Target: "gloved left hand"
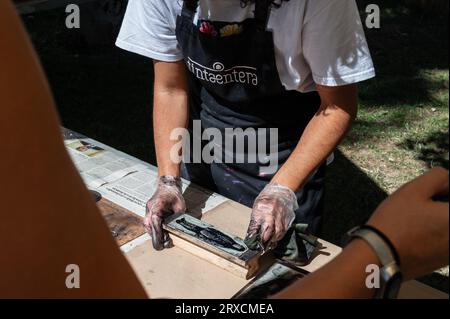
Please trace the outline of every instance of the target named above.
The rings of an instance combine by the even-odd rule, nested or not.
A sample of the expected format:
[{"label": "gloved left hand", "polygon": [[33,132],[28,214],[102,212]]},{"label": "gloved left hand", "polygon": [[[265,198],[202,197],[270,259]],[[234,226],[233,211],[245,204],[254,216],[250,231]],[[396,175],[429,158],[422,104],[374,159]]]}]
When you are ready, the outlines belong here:
[{"label": "gloved left hand", "polygon": [[295,218],[295,211],[298,207],[297,199],[295,193],[290,189],[277,183],[271,183],[266,186],[258,196],[255,201],[253,207],[250,224],[247,231],[245,242],[250,249],[259,249],[264,252],[275,247],[278,241],[282,239],[292,224]]}]

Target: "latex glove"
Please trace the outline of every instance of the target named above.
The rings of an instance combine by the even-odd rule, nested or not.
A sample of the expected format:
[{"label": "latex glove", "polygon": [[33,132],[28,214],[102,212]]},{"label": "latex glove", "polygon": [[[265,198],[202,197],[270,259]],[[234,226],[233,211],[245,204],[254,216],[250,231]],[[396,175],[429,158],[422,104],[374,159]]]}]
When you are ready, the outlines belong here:
[{"label": "latex glove", "polygon": [[167,233],[162,228],[162,223],[165,218],[175,213],[185,213],[186,207],[181,188],[181,179],[173,176],[161,176],[158,181],[158,185],[157,189],[146,205],[146,215],[144,219],[144,225],[147,232],[148,232],[152,239],[153,246],[155,250],[160,250],[171,247],[172,243]]},{"label": "latex glove", "polygon": [[266,186],[258,196],[254,203],[250,221],[245,242],[252,249],[259,249],[264,252],[275,247],[277,242],[283,238],[292,224],[295,218],[295,211],[298,207],[296,195],[291,189],[276,183],[271,183]]}]

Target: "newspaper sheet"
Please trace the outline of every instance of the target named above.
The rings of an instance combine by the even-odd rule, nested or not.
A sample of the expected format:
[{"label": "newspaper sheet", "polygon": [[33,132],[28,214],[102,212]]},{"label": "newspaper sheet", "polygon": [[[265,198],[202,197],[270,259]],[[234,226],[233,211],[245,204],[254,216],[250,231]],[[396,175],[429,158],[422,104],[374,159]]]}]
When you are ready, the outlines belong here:
[{"label": "newspaper sheet", "polygon": [[66,140],[65,143],[69,153],[78,170],[84,181],[89,188],[97,188],[108,183],[118,180],[145,167],[127,158],[122,157],[110,151],[108,151],[99,146],[81,139],[75,140]]},{"label": "newspaper sheet", "polygon": [[[158,177],[155,167],[91,139],[78,137],[80,138],[67,139],[65,142],[66,147],[74,163],[88,188],[98,191],[107,199],[141,216],[145,216],[145,209],[146,203],[156,189]],[[189,181],[183,180],[182,188],[188,212],[199,215],[219,205],[228,200],[224,197],[210,192],[190,183]]]},{"label": "newspaper sheet", "polygon": [[[158,176],[156,172],[147,168],[145,168],[137,172],[128,175],[118,181],[106,184],[97,189],[100,193],[108,199],[132,211],[141,216],[145,216],[145,209],[146,203],[156,189]],[[226,201],[227,199],[217,194],[206,191],[188,182],[183,180],[182,188],[188,212],[199,215],[213,208]]]}]

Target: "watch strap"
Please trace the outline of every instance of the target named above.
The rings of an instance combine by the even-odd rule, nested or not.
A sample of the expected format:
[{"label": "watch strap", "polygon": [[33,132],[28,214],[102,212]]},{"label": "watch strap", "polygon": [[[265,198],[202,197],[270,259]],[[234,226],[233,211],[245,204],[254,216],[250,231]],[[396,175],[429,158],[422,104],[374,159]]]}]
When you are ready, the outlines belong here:
[{"label": "watch strap", "polygon": [[389,247],[394,257],[396,263],[400,266],[400,259],[397,251],[395,247],[390,240],[384,233],[380,231],[376,228],[370,225],[363,225],[361,228],[370,230],[377,234]]},{"label": "watch strap", "polygon": [[396,260],[395,256],[391,249],[390,245],[386,243],[384,239],[380,237],[378,233],[369,228],[363,227],[359,227],[354,229],[349,232],[349,236],[352,238],[358,238],[362,239],[368,243],[372,248],[375,252],[380,261],[380,262],[383,267],[397,261]]}]

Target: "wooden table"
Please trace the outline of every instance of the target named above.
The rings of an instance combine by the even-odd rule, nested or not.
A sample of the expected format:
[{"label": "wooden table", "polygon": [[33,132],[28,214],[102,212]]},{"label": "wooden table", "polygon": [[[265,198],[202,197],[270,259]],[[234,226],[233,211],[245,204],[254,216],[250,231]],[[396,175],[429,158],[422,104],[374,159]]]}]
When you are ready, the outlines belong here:
[{"label": "wooden table", "polygon": [[[149,295],[156,298],[230,298],[238,291],[248,284],[250,280],[245,280],[236,276],[231,273],[188,253],[182,249],[177,247],[159,252],[154,251],[147,236],[141,236],[144,232],[140,217],[121,207],[102,198],[99,206],[119,246],[125,247],[125,255],[132,266]],[[249,219],[250,209],[232,201],[229,201],[212,210],[204,215],[203,220],[219,227],[225,231],[242,237],[245,235],[246,225]],[[416,281],[411,281],[404,284],[401,290],[399,298],[404,299],[437,299],[448,299],[448,295]],[[311,263],[302,269],[313,272],[331,260],[342,250],[338,247],[321,239],[323,247],[319,253]]]},{"label": "wooden table", "polygon": [[[177,246],[158,252],[152,249],[151,242],[142,225],[142,217],[108,200],[104,197],[98,204],[103,215],[115,239],[149,295],[154,298],[191,298],[195,299],[220,298],[230,298],[249,283],[249,281],[239,277],[205,260],[191,254]],[[201,216],[202,220],[219,228],[229,234],[244,238],[247,227],[250,220],[251,209],[231,200],[224,199],[221,204],[205,212]],[[404,284],[401,290],[400,298],[443,298],[448,299],[448,295],[415,281],[411,281]],[[303,269],[309,272],[315,271],[330,261],[341,252],[341,248],[323,240],[319,240],[323,247],[312,262]],[[110,152],[122,153],[98,142],[93,141]],[[80,136],[72,132],[70,136],[80,138]],[[157,169],[149,164],[145,164],[152,170]],[[137,159],[133,159],[137,162],[144,163]],[[127,155],[129,159],[133,158]]]}]

